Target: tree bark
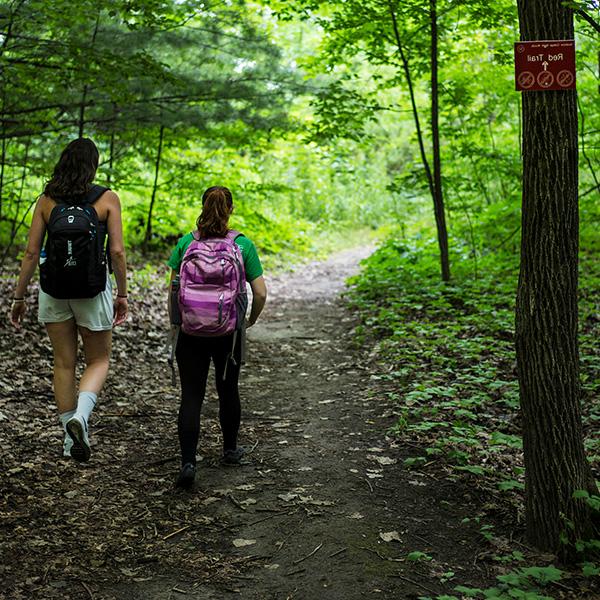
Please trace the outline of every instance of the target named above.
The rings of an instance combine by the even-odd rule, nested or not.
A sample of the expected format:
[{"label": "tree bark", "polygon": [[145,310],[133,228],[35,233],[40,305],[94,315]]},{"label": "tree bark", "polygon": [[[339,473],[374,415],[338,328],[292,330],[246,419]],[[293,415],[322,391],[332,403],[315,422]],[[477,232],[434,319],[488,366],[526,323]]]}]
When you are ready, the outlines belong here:
[{"label": "tree bark", "polygon": [[[523,162],[521,262],[516,304],[516,349],[523,427],[523,437],[526,474],[526,527],[529,540],[540,549],[559,553],[565,558],[573,558],[573,541],[590,537],[593,528],[590,511],[584,501],[573,499],[573,492],[580,489],[598,493],[584,452],[580,404],[577,289],[578,283],[578,140],[576,90],[560,91],[523,92]],[[563,6],[562,0],[517,0],[522,40],[573,39],[573,11]]]},{"label": "tree bark", "polygon": [[[78,127],[78,137],[82,138],[84,134],[85,118],[85,111],[89,87],[86,83],[83,88],[81,101],[80,105],[80,109]],[[90,48],[90,54],[92,50],[93,50],[98,32],[99,28],[100,20],[100,12],[99,10],[97,17],[92,37]]]},{"label": "tree bark", "polygon": [[[450,278],[450,271],[448,253],[448,243],[441,183],[441,178],[439,187],[436,186],[435,175],[430,166],[425,149],[424,138],[417,109],[411,73],[400,35],[396,13],[390,1],[390,10],[395,40],[407,83],[416,130],[420,153],[434,207],[434,213],[436,221],[438,243],[440,250],[440,258],[442,279],[447,282]],[[435,92],[437,95],[437,21],[436,23],[435,65],[436,69]],[[432,122],[433,118],[433,59],[432,61]],[[437,134],[437,148],[439,160],[439,128]],[[437,120],[437,97],[435,101],[436,118]],[[437,176],[440,177],[440,167],[438,163]],[[432,54],[434,49],[432,40]],[[441,205],[438,203],[441,198]]]},{"label": "tree bark", "polygon": [[147,217],[145,237],[144,236],[143,248],[145,252],[152,237],[152,217],[158,186],[158,182],[161,159],[165,128],[162,124],[160,128],[157,154],[155,164],[155,174],[151,199]]},{"label": "tree bark", "polygon": [[440,254],[442,281],[450,281],[450,271],[447,228],[446,223],[442,183],[441,170],[440,137],[439,130],[439,96],[438,73],[438,41],[436,0],[430,0],[431,40],[431,120],[433,155],[433,189],[434,193],[433,200],[435,217],[438,236],[438,242]]},{"label": "tree bark", "polygon": [[116,103],[113,103],[113,114],[115,123],[113,127],[111,127],[110,139],[109,148],[109,170],[107,178],[107,183],[109,187],[112,182],[113,171],[114,167],[115,143],[116,132],[115,131],[117,124],[118,109]]}]

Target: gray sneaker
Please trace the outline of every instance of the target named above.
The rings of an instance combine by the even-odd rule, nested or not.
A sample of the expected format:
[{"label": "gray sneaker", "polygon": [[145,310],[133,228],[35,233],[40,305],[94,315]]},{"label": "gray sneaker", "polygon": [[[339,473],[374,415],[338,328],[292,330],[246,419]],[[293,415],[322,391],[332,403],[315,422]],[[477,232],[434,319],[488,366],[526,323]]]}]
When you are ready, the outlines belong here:
[{"label": "gray sneaker", "polygon": [[242,462],[242,458],[245,453],[245,449],[241,447],[237,447],[236,449],[229,449],[225,450],[223,455],[221,459],[221,463],[225,465],[240,465]]},{"label": "gray sneaker", "polygon": [[69,434],[65,434],[65,437],[63,443],[63,457],[71,457],[71,450],[73,446],[73,441]]},{"label": "gray sneaker", "polygon": [[196,466],[190,463],[186,463],[182,468],[176,480],[175,487],[180,488],[187,489],[191,489],[194,483],[196,472]]},{"label": "gray sneaker", "polygon": [[76,414],[66,423],[66,429],[73,442],[70,454],[73,459],[79,462],[86,462],[89,460],[91,451],[89,443],[86,421],[80,416]]}]

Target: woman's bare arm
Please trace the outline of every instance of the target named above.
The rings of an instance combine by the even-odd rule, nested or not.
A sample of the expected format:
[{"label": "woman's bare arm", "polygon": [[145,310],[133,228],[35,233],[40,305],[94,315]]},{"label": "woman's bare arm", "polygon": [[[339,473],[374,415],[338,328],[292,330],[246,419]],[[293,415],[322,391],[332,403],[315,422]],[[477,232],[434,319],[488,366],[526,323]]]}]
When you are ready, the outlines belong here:
[{"label": "woman's bare arm", "polygon": [[108,193],[107,227],[110,247],[109,248],[113,269],[117,285],[117,295],[122,296],[127,296],[127,280],[126,275],[127,271],[126,258],[123,236],[120,199],[116,193],[109,191]]},{"label": "woman's bare arm", "polygon": [[118,195],[111,191],[107,191],[107,228],[109,239],[109,249],[111,262],[117,285],[117,297],[115,301],[115,314],[113,325],[117,326],[125,322],[128,314],[127,287],[127,268],[122,226],[121,207]]},{"label": "woman's bare arm", "polygon": [[36,269],[46,229],[46,224],[43,215],[44,196],[37,200],[36,207],[35,207],[29,232],[28,243],[22,260],[20,272],[14,294],[16,300],[13,304],[11,312],[11,322],[16,328],[20,327],[21,322],[25,313],[26,307],[24,300],[27,290],[27,288]]},{"label": "woman's bare arm", "polygon": [[267,288],[263,276],[259,276],[250,282],[253,297],[250,315],[248,319],[247,326],[250,327],[255,323],[262,311],[265,305],[267,297]]}]

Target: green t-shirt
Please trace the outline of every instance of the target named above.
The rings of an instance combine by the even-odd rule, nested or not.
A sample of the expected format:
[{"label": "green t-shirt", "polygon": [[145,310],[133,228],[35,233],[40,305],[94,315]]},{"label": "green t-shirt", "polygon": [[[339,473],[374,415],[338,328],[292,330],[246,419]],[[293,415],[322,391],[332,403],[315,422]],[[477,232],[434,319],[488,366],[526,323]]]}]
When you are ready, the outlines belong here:
[{"label": "green t-shirt", "polygon": [[[234,240],[241,250],[246,274],[246,279],[249,283],[263,274],[263,269],[255,247],[252,241],[242,234]],[[188,233],[179,240],[170,257],[166,264],[174,270],[179,272],[182,260],[186,250],[194,238],[192,233]]]}]

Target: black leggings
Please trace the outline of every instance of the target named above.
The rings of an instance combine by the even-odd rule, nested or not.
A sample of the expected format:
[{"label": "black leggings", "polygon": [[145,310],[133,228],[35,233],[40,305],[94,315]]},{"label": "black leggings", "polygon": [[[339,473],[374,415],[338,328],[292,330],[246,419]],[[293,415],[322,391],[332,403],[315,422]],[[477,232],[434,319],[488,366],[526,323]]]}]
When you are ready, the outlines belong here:
[{"label": "black leggings", "polygon": [[[196,455],[200,426],[200,415],[205,393],[211,358],[215,366],[216,384],[219,400],[219,419],[223,437],[223,450],[232,450],[237,448],[237,439],[241,415],[241,410],[238,386],[241,352],[241,340],[238,336],[234,353],[235,362],[228,359],[233,346],[233,334],[214,338],[190,336],[180,332],[176,349],[176,356],[180,377],[182,394],[178,420],[178,432],[182,456],[182,466],[187,463],[196,464]],[[226,378],[222,377],[226,366]]]}]

